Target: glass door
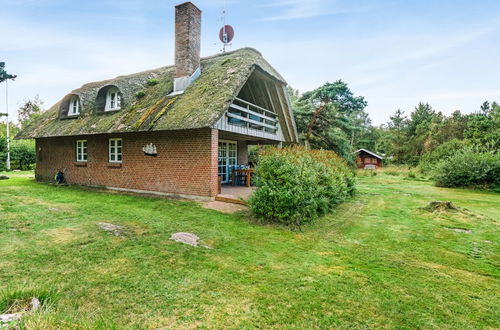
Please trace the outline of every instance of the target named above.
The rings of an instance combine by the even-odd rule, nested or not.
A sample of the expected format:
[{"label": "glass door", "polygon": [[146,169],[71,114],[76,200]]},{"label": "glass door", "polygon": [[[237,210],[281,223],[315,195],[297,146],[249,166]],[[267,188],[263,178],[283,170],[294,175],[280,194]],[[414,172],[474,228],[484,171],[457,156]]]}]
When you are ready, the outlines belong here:
[{"label": "glass door", "polygon": [[232,180],[232,172],[237,164],[237,141],[231,141],[219,140],[218,149],[218,174],[222,179],[222,183],[230,183]]}]

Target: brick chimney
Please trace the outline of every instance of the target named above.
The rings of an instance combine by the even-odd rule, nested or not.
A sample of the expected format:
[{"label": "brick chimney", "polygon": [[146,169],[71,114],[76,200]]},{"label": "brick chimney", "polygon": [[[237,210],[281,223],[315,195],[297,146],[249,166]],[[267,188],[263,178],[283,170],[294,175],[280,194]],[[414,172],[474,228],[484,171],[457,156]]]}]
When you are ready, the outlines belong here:
[{"label": "brick chimney", "polygon": [[186,2],[175,7],[175,66],[174,93],[182,93],[201,73],[200,65],[201,23],[201,10],[190,2]]}]

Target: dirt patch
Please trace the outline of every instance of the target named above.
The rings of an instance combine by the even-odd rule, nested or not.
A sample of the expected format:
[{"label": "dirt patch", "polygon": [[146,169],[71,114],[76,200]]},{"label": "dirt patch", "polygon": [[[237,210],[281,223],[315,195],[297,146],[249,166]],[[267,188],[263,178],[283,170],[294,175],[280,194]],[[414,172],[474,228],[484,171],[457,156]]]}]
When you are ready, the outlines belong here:
[{"label": "dirt patch", "polygon": [[67,243],[79,238],[81,235],[79,231],[79,230],[72,228],[53,228],[55,229],[51,229],[45,230],[42,232],[51,237],[52,241],[56,242],[57,243]]},{"label": "dirt patch", "polygon": [[448,201],[432,201],[434,202],[430,202],[428,206],[421,208],[429,212],[440,212],[453,211],[457,211],[459,210],[452,202]]},{"label": "dirt patch", "polygon": [[212,202],[203,203],[202,206],[203,208],[215,210],[223,213],[230,214],[237,212],[243,211],[247,211],[248,209],[249,208],[243,205],[228,203],[216,201],[212,201]]}]

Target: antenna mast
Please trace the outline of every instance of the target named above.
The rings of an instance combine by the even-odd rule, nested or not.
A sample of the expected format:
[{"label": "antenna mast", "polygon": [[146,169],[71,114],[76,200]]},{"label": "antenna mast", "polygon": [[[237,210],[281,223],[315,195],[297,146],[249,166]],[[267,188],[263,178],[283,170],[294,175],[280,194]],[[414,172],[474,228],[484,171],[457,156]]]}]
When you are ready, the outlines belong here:
[{"label": "antenna mast", "polygon": [[219,33],[219,38],[220,40],[223,44],[222,52],[225,53],[226,51],[226,47],[232,45],[229,43],[233,40],[234,36],[234,30],[230,25],[226,25],[227,7],[227,0],[224,3],[224,7],[222,13],[221,22],[222,20],[223,25]]}]

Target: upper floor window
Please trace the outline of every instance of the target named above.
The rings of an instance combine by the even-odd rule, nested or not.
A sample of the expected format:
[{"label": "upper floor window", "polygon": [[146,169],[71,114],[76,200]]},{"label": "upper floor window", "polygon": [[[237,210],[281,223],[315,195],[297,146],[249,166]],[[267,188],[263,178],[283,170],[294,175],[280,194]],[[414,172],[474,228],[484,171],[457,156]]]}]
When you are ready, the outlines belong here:
[{"label": "upper floor window", "polygon": [[109,162],[114,163],[121,163],[122,161],[122,139],[120,138],[116,138],[112,139],[109,139]]},{"label": "upper floor window", "polygon": [[79,162],[86,162],[87,160],[87,140],[79,140],[77,141],[76,142],[76,161]]},{"label": "upper floor window", "polygon": [[80,111],[80,104],[79,99],[77,96],[73,96],[70,100],[68,111],[68,116],[74,116],[79,115]]},{"label": "upper floor window", "polygon": [[121,94],[118,89],[119,88],[113,87],[107,91],[106,98],[106,102],[105,111],[121,110],[121,103],[122,99]]}]

